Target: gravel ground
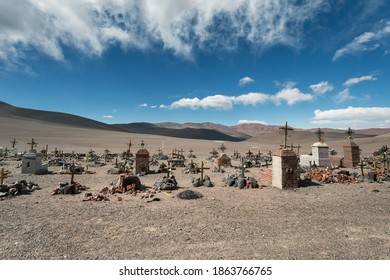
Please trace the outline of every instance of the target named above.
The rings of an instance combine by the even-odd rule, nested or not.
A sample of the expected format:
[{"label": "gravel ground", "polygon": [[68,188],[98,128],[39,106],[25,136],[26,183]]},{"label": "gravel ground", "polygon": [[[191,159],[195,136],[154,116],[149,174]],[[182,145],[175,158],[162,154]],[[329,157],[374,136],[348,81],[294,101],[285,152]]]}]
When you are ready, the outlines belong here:
[{"label": "gravel ground", "polygon": [[[272,187],[260,189],[238,189],[224,186],[221,174],[206,172],[217,185],[212,188],[191,188],[190,181],[191,175],[182,175],[179,169],[175,174],[181,189],[172,192],[172,197],[162,192],[155,196],[161,199],[150,203],[138,196],[119,194],[110,196],[110,201],[95,202],[83,201],[84,193],[73,195],[50,195],[60,182],[70,181],[70,175],[57,174],[40,176],[30,175],[21,175],[16,162],[11,162],[4,167],[12,171],[13,177],[5,179],[6,184],[22,179],[38,183],[41,189],[27,195],[6,198],[0,202],[1,215],[0,222],[0,259],[74,259],[246,259],[349,259],[390,259],[390,183],[365,183],[345,185],[338,184],[306,187],[295,190],[282,190]],[[75,180],[90,188],[88,192],[97,193],[118,176],[106,174],[109,166],[92,169],[97,174],[76,175]],[[181,200],[175,196],[184,189],[198,190],[204,197],[196,200]],[[140,178],[144,185],[150,188],[161,175],[155,174]],[[253,175],[257,175],[258,169],[252,169]],[[232,173],[234,169],[227,169],[228,173]],[[122,202],[116,197],[122,197]]]}]

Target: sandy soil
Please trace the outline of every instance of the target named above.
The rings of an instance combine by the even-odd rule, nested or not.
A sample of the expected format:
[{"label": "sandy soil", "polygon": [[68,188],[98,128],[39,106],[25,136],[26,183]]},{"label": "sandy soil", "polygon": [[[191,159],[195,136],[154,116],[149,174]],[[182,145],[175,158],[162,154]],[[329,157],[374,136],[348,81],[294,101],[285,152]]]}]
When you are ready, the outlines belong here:
[{"label": "sandy soil", "polygon": [[[238,189],[224,186],[222,180],[223,174],[206,171],[216,185],[212,188],[191,188],[190,182],[192,175],[183,175],[180,169],[174,170],[180,189],[172,192],[172,197],[162,192],[155,195],[161,200],[150,202],[137,196],[118,194],[110,196],[110,201],[100,202],[83,201],[85,192],[75,195],[50,195],[60,182],[70,182],[70,175],[21,175],[16,162],[6,162],[3,167],[12,172],[13,177],[5,179],[6,185],[21,179],[38,183],[41,189],[30,194],[0,200],[1,217],[0,221],[0,259],[311,259],[390,259],[390,183],[357,184],[343,185],[337,184],[300,188],[294,191],[280,190],[271,186],[261,189]],[[187,150],[192,147],[198,163],[206,158],[211,150],[220,146],[219,142],[105,132],[58,127],[38,126],[40,132],[32,136],[29,126],[17,131],[10,126],[6,133],[0,135],[0,145],[6,147],[13,138],[18,139],[20,150],[27,149],[27,143],[33,136],[39,143],[38,148],[42,148],[48,143],[51,151],[56,147],[62,150],[87,152],[90,148],[100,153],[107,147],[113,152],[122,152],[130,138],[134,144],[132,152],[139,149],[140,140],[144,139],[148,149],[153,155],[159,147],[168,155],[174,148]],[[88,169],[97,174],[76,175],[75,180],[89,187],[89,192],[97,193],[119,175],[107,175],[108,166]],[[250,149],[255,152],[278,148],[280,139],[275,139],[275,143],[262,144],[248,141],[241,143],[225,143],[228,156],[236,149],[243,153]],[[184,189],[193,189],[203,194],[203,198],[196,200],[181,200],[175,196]],[[161,174],[155,174],[141,177],[141,182],[150,189]],[[380,147],[380,143],[368,143],[361,147],[364,151]],[[247,175],[257,177],[259,169],[254,167]],[[231,167],[226,173],[231,174],[236,171]],[[55,171],[61,168],[52,166],[50,170]],[[206,166],[211,167],[211,163],[206,161]]]}]

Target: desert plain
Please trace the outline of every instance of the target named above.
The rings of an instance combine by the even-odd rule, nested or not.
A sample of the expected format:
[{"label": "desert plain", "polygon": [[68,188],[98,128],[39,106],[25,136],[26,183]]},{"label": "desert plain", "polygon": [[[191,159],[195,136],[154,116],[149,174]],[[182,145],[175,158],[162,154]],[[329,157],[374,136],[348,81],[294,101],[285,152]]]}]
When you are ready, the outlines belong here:
[{"label": "desert plain", "polygon": [[[335,259],[355,259],[390,260],[390,183],[327,184],[304,187],[292,190],[283,190],[270,186],[257,189],[240,189],[226,186],[222,179],[227,174],[234,174],[239,162],[232,160],[233,166],[223,174],[205,170],[205,175],[209,175],[215,186],[211,188],[191,186],[191,178],[199,175],[183,174],[180,167],[173,171],[180,188],[170,193],[162,192],[155,194],[161,200],[149,202],[137,196],[122,194],[109,195],[109,201],[84,201],[84,192],[74,195],[50,195],[60,182],[70,181],[69,174],[22,175],[19,166],[20,162],[4,160],[1,166],[11,172],[12,176],[4,180],[5,185],[20,180],[36,182],[41,189],[26,195],[5,198],[0,203],[1,214],[0,223],[0,260],[81,259],[185,259],[274,259],[278,260]],[[147,135],[77,127],[70,125],[62,125],[21,118],[2,116],[0,120],[0,146],[9,147],[12,140],[17,138],[19,151],[28,150],[28,143],[32,137],[38,142],[37,151],[48,145],[51,152],[55,147],[66,152],[88,152],[91,148],[99,155],[107,148],[113,153],[120,153],[126,149],[126,145],[131,139],[133,154],[139,149],[143,139],[150,154],[156,154],[159,148],[168,155],[175,149],[183,149],[187,155],[190,148],[196,156],[194,163],[204,161],[207,168],[214,164],[206,159],[212,149],[220,147],[221,141],[173,138],[167,136]],[[248,150],[266,152],[278,149],[283,140],[279,133],[270,133],[239,142],[223,142],[227,148],[226,152],[229,156],[236,150],[243,154]],[[75,175],[75,181],[89,187],[88,192],[97,193],[119,177],[106,172],[115,163],[111,162],[105,166],[90,168],[95,174]],[[384,145],[389,143],[389,133],[378,136],[354,139],[366,156]],[[301,153],[308,153],[316,138],[313,133],[296,131],[288,141],[301,146]],[[340,154],[347,137],[324,135],[325,141]],[[202,198],[194,200],[181,200],[176,195],[187,188],[203,194]],[[152,189],[154,183],[163,174],[151,174],[140,178],[144,187]],[[250,168],[245,175],[258,178],[259,168]],[[61,167],[51,166],[48,171],[57,172]],[[151,170],[158,168],[152,165]]]}]

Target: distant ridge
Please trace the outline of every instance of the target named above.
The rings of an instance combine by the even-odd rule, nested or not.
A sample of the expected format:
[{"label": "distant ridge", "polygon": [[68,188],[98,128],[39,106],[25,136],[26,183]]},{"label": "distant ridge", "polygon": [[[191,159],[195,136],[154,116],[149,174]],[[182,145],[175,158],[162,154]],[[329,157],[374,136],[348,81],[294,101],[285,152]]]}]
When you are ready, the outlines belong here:
[{"label": "distant ridge", "polygon": [[235,142],[242,141],[248,139],[248,137],[236,137],[225,134],[219,131],[213,129],[199,128],[191,128],[187,127],[181,128],[168,128],[159,126],[155,124],[142,122],[138,123],[120,124],[115,124],[115,126],[136,133],[145,134],[149,134],[181,138],[196,139],[212,140],[229,141]]},{"label": "distant ridge", "polygon": [[48,111],[31,109],[22,108],[13,106],[4,102],[0,101],[0,116],[7,117],[22,118],[55,124],[65,125],[75,127],[94,129],[107,130],[122,132],[129,132],[128,130],[124,130],[119,127],[117,127],[107,124],[93,120],[75,115],[64,113]]}]

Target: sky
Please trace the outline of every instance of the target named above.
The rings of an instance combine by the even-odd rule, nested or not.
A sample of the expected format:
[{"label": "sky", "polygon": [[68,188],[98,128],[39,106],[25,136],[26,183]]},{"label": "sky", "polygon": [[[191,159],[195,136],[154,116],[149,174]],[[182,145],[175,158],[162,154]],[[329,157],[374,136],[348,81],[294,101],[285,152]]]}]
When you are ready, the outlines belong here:
[{"label": "sky", "polygon": [[255,123],[282,125],[287,121],[293,127],[350,128],[390,127],[390,1],[382,0],[229,0],[66,0],[0,0],[0,100],[15,106],[74,114],[107,123],[158,122],[210,122],[228,125]]}]

